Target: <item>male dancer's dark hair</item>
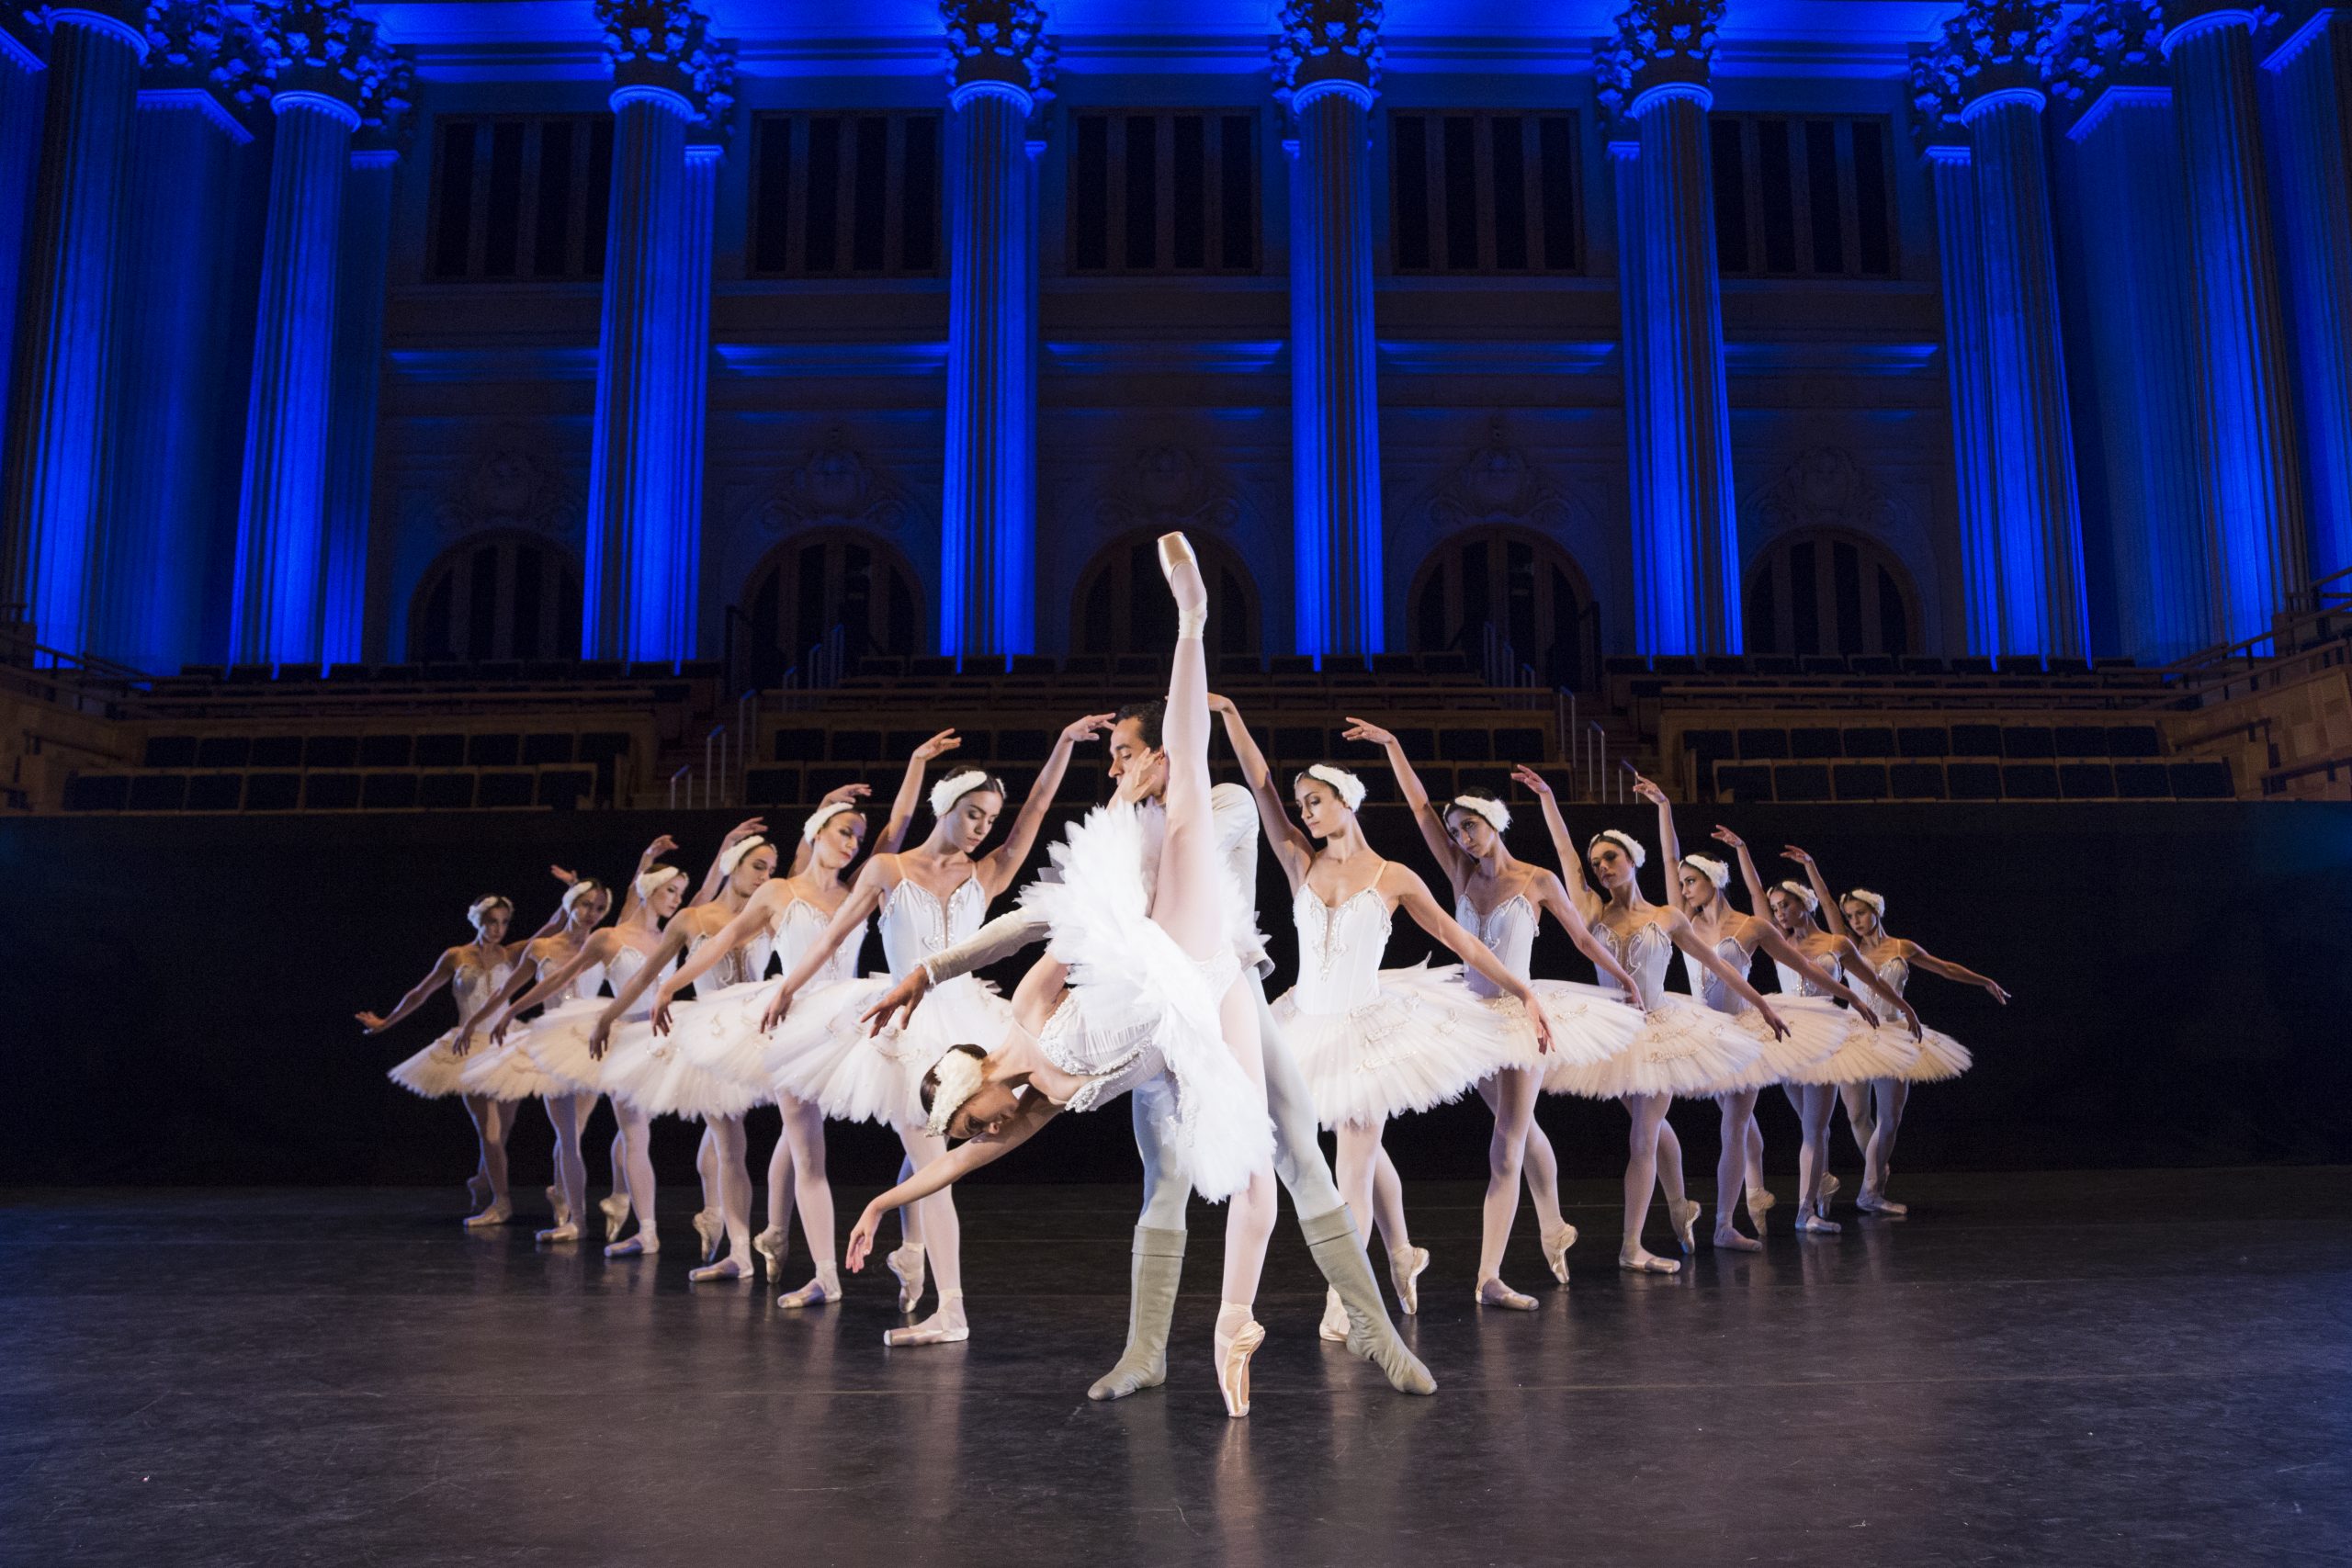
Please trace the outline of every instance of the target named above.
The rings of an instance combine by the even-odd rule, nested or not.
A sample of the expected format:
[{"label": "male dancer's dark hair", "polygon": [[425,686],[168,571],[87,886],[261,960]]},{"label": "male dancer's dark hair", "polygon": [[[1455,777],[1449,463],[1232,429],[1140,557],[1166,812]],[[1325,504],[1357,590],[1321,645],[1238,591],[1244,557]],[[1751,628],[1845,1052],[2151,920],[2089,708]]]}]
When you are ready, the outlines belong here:
[{"label": "male dancer's dark hair", "polygon": [[1142,740],[1152,750],[1163,750],[1162,729],[1166,707],[1165,698],[1156,698],[1148,701],[1127,704],[1119,708],[1114,716],[1114,724],[1131,719],[1136,721]]}]

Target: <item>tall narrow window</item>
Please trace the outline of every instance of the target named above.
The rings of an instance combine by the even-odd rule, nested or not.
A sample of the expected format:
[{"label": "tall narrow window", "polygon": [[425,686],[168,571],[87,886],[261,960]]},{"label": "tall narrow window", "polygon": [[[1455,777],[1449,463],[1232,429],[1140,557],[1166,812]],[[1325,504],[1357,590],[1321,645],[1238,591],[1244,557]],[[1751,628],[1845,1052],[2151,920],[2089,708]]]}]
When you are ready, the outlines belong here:
[{"label": "tall narrow window", "polygon": [[1577,135],[1573,115],[1534,113],[1393,111],[1387,119],[1391,179],[1390,268],[1396,273],[1487,274],[1571,273],[1580,269],[1577,197]]},{"label": "tall narrow window", "polygon": [[1897,273],[1885,122],[1880,118],[1716,115],[1710,122],[1719,267],[1725,276],[1890,278]]},{"label": "tall narrow window", "polygon": [[1260,266],[1255,116],[1185,111],[1082,112],[1075,117],[1069,175],[1067,263],[1073,273],[1139,275],[1255,272]]},{"label": "tall narrow window", "polygon": [[938,116],[930,114],[770,114],[755,117],[750,256],[753,276],[777,277],[912,276],[938,272]]},{"label": "tall narrow window", "polygon": [[428,276],[435,281],[594,278],[601,276],[609,186],[610,116],[602,117],[451,118],[438,122],[429,205]]}]

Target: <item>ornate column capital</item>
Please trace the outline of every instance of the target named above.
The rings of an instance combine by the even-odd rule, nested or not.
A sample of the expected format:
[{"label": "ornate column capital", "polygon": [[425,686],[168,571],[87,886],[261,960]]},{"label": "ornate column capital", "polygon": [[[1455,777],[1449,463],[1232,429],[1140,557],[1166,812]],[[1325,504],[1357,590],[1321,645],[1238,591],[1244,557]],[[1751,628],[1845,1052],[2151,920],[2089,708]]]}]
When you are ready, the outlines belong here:
[{"label": "ornate column capital", "polygon": [[1376,92],[1383,51],[1380,30],[1385,17],[1384,0],[1286,0],[1277,18],[1280,28],[1271,51],[1277,99],[1295,112],[1303,104],[1327,92],[1341,92],[1369,107]]},{"label": "ornate column capital", "polygon": [[2047,103],[2042,83],[2044,62],[2059,18],[2058,0],[1968,0],[1962,14],[1946,24],[1941,39],[1928,56],[1932,70],[1946,80],[1946,89],[1958,100],[1963,124],[1997,103],[2023,103],[2038,111]]},{"label": "ornate column capital", "polygon": [[1611,113],[1630,118],[1658,97],[1687,96],[1705,107],[1712,104],[1711,68],[1725,0],[1636,0],[1616,17],[1616,33],[1597,50],[1596,69],[1602,106]]},{"label": "ornate column capital", "polygon": [[2162,51],[2167,60],[2177,45],[2203,33],[2236,27],[2245,28],[2249,35],[2256,34],[2279,18],[2279,13],[2258,0],[2250,5],[2224,0],[2165,0],[2163,8]]},{"label": "ornate column capital", "polygon": [[2058,31],[2045,59],[2045,74],[2052,94],[2078,111],[2067,134],[2075,141],[2088,135],[2117,104],[2131,101],[2165,101],[2170,97],[2169,74],[2165,67],[2165,28],[2158,6],[2146,0],[2097,0]]},{"label": "ornate column capital", "polygon": [[218,0],[158,0],[148,6],[144,28],[149,45],[141,96],[141,105],[196,107],[236,143],[252,140],[246,120],[269,97],[269,62],[258,35]]},{"label": "ornate column capital", "polygon": [[1053,39],[1046,33],[1046,15],[1036,0],[940,0],[939,8],[949,62],[950,103],[956,107],[977,95],[994,94],[1013,100],[1025,117],[1046,91],[1057,51]]},{"label": "ornate column capital", "polygon": [[254,11],[267,72],[273,110],[281,115],[297,107],[316,107],[357,130],[362,121],[361,106],[378,90],[377,84],[407,70],[379,39],[375,24],[356,13],[351,0],[258,0]]},{"label": "ornate column capital", "polygon": [[1931,162],[1965,162],[1969,157],[1968,135],[1961,115],[1962,105],[1957,74],[1951,70],[1949,45],[1915,47],[1909,63],[1911,125],[1915,145],[1922,156]]},{"label": "ornate column capital", "polygon": [[145,25],[148,9],[145,0],[83,0],[78,4],[27,4],[20,6],[23,17],[35,28],[46,33],[61,22],[72,21],[111,34],[138,51],[143,60],[148,47]]},{"label": "ornate column capital", "polygon": [[692,123],[722,125],[731,106],[734,73],[733,53],[708,37],[709,17],[684,0],[595,0],[595,13],[605,33],[605,49],[614,79],[613,106],[630,101],[659,101]]}]

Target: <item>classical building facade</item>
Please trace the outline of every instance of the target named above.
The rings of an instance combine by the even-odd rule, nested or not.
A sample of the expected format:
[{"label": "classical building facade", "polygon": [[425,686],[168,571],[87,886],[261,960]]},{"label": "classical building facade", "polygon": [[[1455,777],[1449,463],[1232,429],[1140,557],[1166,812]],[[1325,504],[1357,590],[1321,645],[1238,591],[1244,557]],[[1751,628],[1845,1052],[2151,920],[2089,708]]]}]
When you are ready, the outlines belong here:
[{"label": "classical building facade", "polygon": [[1501,646],[1548,684],[1581,685],[1609,653],[1994,654],[2163,660],[2267,626],[2352,555],[2352,50],[2341,9],[1997,0],[549,0],[546,3],[97,0],[0,12],[0,250],[9,599],[45,645],[136,663],[680,660],[749,649],[770,674],[838,630],[849,652],[967,657],[1140,650],[1163,637],[1146,544],[1170,526],[1191,531],[1217,576],[1225,652],[1331,654]]}]

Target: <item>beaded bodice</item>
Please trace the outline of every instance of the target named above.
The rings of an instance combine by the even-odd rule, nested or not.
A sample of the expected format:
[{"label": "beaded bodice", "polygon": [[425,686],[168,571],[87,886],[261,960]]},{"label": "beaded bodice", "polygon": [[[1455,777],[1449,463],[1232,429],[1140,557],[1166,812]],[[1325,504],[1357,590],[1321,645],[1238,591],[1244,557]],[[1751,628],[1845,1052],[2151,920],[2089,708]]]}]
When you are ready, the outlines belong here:
[{"label": "beaded bodice", "polygon": [[[1490,950],[1507,970],[1523,979],[1530,976],[1532,944],[1539,919],[1533,903],[1523,894],[1515,894],[1482,916],[1466,893],[1457,897],[1456,920]],[[1464,981],[1474,993],[1486,998],[1500,995],[1500,988],[1477,970],[1464,967]]]},{"label": "beaded bodice", "polygon": [[[1659,1007],[1666,994],[1666,972],[1675,949],[1670,936],[1657,920],[1646,920],[1628,932],[1613,929],[1605,922],[1595,922],[1591,929],[1636,983],[1645,1008]],[[1610,984],[1609,976],[1602,976],[1603,984]]]},{"label": "beaded bodice", "polygon": [[975,934],[981,923],[989,898],[977,875],[957,886],[944,904],[925,887],[903,876],[883,897],[877,919],[891,977],[902,977],[921,962]]},{"label": "beaded bodice", "polygon": [[1368,887],[1331,907],[1303,884],[1295,900],[1294,914],[1300,942],[1300,971],[1295,999],[1301,1011],[1316,1014],[1341,1013],[1374,1001],[1378,992],[1378,972],[1393,925],[1384,897],[1376,887]]}]

